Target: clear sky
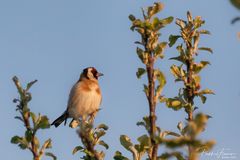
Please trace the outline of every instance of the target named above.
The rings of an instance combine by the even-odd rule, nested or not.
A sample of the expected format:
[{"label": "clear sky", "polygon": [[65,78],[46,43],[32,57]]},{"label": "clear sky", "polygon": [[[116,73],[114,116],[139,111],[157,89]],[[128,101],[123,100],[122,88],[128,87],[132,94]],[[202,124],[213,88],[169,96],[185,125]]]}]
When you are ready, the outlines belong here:
[{"label": "clear sky", "polygon": [[[0,120],[1,124],[0,135],[0,151],[1,159],[9,160],[14,159],[31,159],[31,152],[20,150],[16,145],[10,144],[11,137],[16,134],[21,135],[25,134],[21,123],[13,118],[16,114],[12,99],[18,95],[11,78],[16,74],[23,83],[36,79],[40,80],[31,88],[33,99],[30,104],[31,109],[36,113],[40,112],[47,115],[52,122],[57,117],[65,110],[69,91],[72,85],[77,80],[82,69],[88,66],[94,66],[106,75],[100,79],[103,96],[102,109],[96,118],[96,123],[106,123],[110,128],[104,139],[110,145],[110,149],[106,152],[106,160],[111,160],[113,155],[116,150],[124,151],[119,142],[119,135],[128,134],[135,143],[135,138],[145,133],[143,129],[135,125],[143,116],[148,114],[147,102],[142,89],[143,80],[137,80],[135,73],[138,67],[142,66],[135,53],[136,46],[133,42],[139,39],[138,35],[129,30],[131,22],[127,19],[130,12],[140,18],[141,14],[140,8],[150,5],[155,1],[131,0],[118,0],[86,1],[74,0],[70,1],[56,0],[49,1],[45,0],[38,1],[22,0],[0,1],[0,74]],[[213,35],[202,37],[201,44],[210,47],[214,50],[213,56],[203,52],[202,58],[210,61],[212,65],[202,72],[202,87],[214,89],[216,96],[209,96],[206,105],[199,105],[200,110],[213,116],[208,123],[208,127],[201,137],[205,139],[214,139],[218,142],[214,149],[216,152],[223,148],[227,148],[240,156],[239,138],[240,132],[239,123],[240,83],[240,41],[237,37],[237,33],[240,29],[240,22],[233,25],[229,23],[234,17],[240,14],[227,0],[164,0],[165,7],[164,11],[160,13],[159,17],[173,16],[185,19],[187,10],[192,11],[193,16],[201,15],[206,21],[204,28],[210,30]],[[80,155],[71,155],[72,149],[81,143],[74,129],[62,125],[62,126],[39,132],[41,140],[51,137],[53,141],[53,151],[60,160],[67,159],[78,160]],[[178,122],[183,121],[186,115],[183,111],[177,112],[168,109],[163,105],[158,105],[158,123],[162,129],[175,130]],[[177,88],[182,85],[174,85],[174,78],[169,72],[169,67],[173,62],[166,60],[176,54],[176,50],[167,48],[165,54],[167,59],[158,66],[165,72],[168,81],[163,93],[169,97],[177,94]],[[178,33],[178,27],[173,23],[163,30],[161,40],[167,40],[169,35]]]}]

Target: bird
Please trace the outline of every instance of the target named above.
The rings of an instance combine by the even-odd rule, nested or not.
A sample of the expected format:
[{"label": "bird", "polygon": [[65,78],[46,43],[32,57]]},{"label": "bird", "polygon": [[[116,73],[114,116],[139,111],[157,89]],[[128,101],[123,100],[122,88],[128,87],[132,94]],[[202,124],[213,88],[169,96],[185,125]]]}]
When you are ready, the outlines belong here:
[{"label": "bird", "polygon": [[65,126],[68,118],[72,118],[72,122],[68,125],[74,129],[80,121],[80,119],[84,122],[86,121],[89,116],[90,116],[90,118],[94,119],[98,111],[102,100],[102,96],[100,88],[98,81],[98,77],[103,76],[103,74],[99,72],[93,67],[88,67],[84,69],[83,70],[78,81],[74,84],[70,91],[67,106],[67,108],[62,115],[55,120],[53,121],[51,125],[53,125],[57,128],[64,120],[65,122],[64,124]]}]

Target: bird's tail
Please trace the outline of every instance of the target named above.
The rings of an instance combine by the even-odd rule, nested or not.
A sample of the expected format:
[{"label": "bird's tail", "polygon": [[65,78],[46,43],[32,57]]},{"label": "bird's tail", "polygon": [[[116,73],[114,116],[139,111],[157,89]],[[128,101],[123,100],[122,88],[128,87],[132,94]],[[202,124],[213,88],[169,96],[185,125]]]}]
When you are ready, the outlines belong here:
[{"label": "bird's tail", "polygon": [[66,111],[64,113],[53,122],[52,123],[51,125],[55,125],[53,126],[58,127],[64,120],[66,125],[66,119],[67,121],[68,115]]}]

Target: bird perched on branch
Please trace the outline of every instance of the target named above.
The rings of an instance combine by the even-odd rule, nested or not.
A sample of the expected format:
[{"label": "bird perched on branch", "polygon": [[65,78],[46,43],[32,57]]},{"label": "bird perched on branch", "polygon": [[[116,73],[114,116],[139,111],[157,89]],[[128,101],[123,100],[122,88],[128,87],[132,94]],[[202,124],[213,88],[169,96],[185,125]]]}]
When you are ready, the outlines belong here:
[{"label": "bird perched on branch", "polygon": [[51,124],[57,127],[64,121],[65,121],[64,125],[66,125],[67,118],[73,118],[73,119],[69,125],[70,127],[75,128],[78,123],[81,117],[82,121],[86,121],[89,116],[90,116],[93,120],[99,108],[102,98],[100,87],[98,83],[98,78],[104,74],[98,72],[94,67],[87,67],[89,68],[85,68],[81,74],[79,79],[76,83],[72,88],[69,95],[68,103],[66,111]]}]

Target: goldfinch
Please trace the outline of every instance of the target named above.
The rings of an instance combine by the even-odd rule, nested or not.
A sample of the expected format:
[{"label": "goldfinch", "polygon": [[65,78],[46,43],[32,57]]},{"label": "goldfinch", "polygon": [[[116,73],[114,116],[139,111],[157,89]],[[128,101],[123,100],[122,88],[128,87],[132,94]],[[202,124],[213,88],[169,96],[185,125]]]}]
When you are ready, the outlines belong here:
[{"label": "goldfinch", "polygon": [[100,87],[98,83],[98,78],[104,74],[98,72],[94,67],[88,67],[83,70],[81,74],[79,79],[72,88],[69,95],[68,103],[66,111],[51,124],[57,127],[64,121],[65,121],[65,125],[68,118],[72,118],[73,119],[69,126],[73,128],[75,128],[80,118],[84,121],[90,116],[93,118],[99,109],[100,104],[102,100],[102,97]]}]

